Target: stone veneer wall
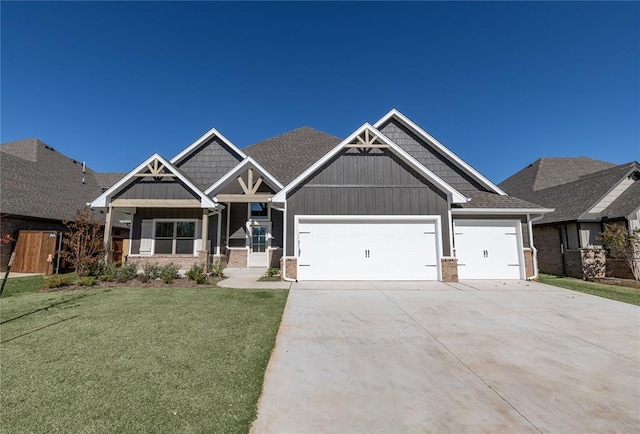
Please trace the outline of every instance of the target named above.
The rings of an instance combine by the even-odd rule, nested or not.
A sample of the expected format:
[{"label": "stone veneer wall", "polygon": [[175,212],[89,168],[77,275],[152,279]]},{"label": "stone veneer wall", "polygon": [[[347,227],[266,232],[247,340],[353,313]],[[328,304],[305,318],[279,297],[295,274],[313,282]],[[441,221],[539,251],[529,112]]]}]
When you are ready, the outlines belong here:
[{"label": "stone veneer wall", "polygon": [[457,266],[458,258],[453,258],[447,257],[449,258],[441,258],[442,278],[443,282],[458,282],[458,264]]},{"label": "stone veneer wall", "polygon": [[606,253],[604,249],[598,248],[585,248],[587,249],[571,250],[565,251],[565,267],[567,276],[581,279],[598,278],[604,278],[606,274]]}]

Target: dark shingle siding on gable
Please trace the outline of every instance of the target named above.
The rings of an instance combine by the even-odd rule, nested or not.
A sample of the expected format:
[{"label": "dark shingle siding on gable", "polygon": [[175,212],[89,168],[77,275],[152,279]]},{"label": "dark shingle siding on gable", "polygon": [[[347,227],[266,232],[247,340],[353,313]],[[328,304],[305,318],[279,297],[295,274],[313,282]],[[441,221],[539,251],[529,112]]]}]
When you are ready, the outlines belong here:
[{"label": "dark shingle siding on gable", "polygon": [[420,138],[399,122],[393,118],[379,129],[385,135],[411,155],[417,160],[458,191],[466,191],[473,190],[486,191],[488,190],[465,172],[438,152],[426,142]]},{"label": "dark shingle siding on gable", "polygon": [[252,145],[242,149],[245,153],[253,158],[278,180],[281,184],[286,185],[311,166],[341,142],[342,139],[308,127],[302,127],[292,131]]},{"label": "dark shingle siding on gable", "polygon": [[240,162],[242,158],[228,146],[216,137],[204,144],[176,165],[194,184],[202,190],[206,190]]}]

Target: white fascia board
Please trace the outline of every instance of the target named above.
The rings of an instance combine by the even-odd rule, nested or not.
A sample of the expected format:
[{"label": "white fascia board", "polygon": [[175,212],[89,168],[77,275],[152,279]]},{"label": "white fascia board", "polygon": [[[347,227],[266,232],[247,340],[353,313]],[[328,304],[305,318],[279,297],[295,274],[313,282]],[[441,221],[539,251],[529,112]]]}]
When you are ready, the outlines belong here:
[{"label": "white fascia board", "polygon": [[541,208],[457,208],[459,209],[453,208],[451,211],[453,215],[481,214],[484,215],[493,214],[512,215],[535,214],[544,214],[549,213],[555,211],[555,209]]},{"label": "white fascia board", "polygon": [[394,117],[411,129],[425,140],[433,145],[447,157],[477,180],[495,192],[502,195],[507,195],[507,193],[505,192],[458,156],[410,119],[394,108],[373,125],[378,128],[392,117]]},{"label": "white fascia board", "polygon": [[215,191],[218,188],[222,186],[233,177],[243,171],[246,166],[251,165],[267,178],[272,187],[278,187],[275,189],[282,189],[283,185],[262,166],[251,157],[246,157],[245,159],[228,172],[214,184],[205,190],[204,194],[208,195]]},{"label": "white fascia board", "polygon": [[174,168],[172,164],[162,157],[160,154],[155,153],[122,178],[110,188],[104,192],[90,204],[91,208],[105,208],[109,206],[111,197],[132,181],[135,176],[149,164],[156,159],[161,162],[164,166],[194,192],[200,197],[202,208],[215,207],[215,203],[203,193],[178,171]]},{"label": "white fascia board", "polygon": [[211,128],[211,129],[178,154],[169,161],[173,164],[177,164],[184,158],[189,155],[203,143],[216,135],[220,139],[243,159],[247,157],[245,154],[215,128]]},{"label": "white fascia board", "polygon": [[354,140],[359,135],[368,129],[387,145],[392,149],[392,151],[425,177],[451,195],[454,203],[465,203],[469,200],[463,195],[419,162],[390,139],[370,124],[365,123],[310,167],[292,181],[272,198],[272,202],[283,203],[286,199],[286,194],[321,167],[344,148],[348,144]]}]

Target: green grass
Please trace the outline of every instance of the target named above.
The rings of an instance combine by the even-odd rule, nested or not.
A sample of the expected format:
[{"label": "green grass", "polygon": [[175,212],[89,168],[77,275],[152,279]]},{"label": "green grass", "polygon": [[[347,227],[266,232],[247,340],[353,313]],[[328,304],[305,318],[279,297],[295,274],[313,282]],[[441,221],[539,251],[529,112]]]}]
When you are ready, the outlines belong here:
[{"label": "green grass", "polygon": [[22,294],[36,291],[44,286],[44,278],[41,274],[36,276],[14,278],[8,279],[2,294],[2,298],[9,297]]},{"label": "green grass", "polygon": [[30,432],[34,433],[67,432],[247,432],[254,417],[266,366],[272,350],[287,294],[286,290],[245,290],[196,287],[187,289],[165,288],[88,290],[24,294],[0,300],[0,357],[2,380],[0,431],[4,433]]},{"label": "green grass", "polygon": [[632,288],[603,284],[594,282],[590,282],[573,278],[544,274],[540,274],[539,281],[542,283],[564,288],[602,297],[627,303],[635,305],[640,305],[640,290]]}]

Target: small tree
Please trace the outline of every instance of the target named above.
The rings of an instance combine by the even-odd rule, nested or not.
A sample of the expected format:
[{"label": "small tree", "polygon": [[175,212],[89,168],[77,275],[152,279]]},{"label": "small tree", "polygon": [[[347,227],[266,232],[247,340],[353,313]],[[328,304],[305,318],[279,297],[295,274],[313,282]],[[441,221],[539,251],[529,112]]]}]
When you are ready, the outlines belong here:
[{"label": "small tree", "polygon": [[101,222],[97,220],[88,207],[83,208],[85,209],[78,210],[74,221],[64,221],[69,231],[64,233],[63,239],[63,243],[65,247],[61,253],[62,258],[72,264],[75,268],[78,275],[83,276],[89,268],[100,260],[100,255],[104,252],[102,236]]},{"label": "small tree", "polygon": [[611,256],[623,259],[629,266],[635,279],[640,281],[640,229],[627,230],[624,226],[613,224],[604,224],[605,229],[599,237],[605,246],[609,251]]}]

